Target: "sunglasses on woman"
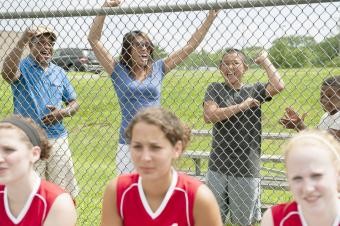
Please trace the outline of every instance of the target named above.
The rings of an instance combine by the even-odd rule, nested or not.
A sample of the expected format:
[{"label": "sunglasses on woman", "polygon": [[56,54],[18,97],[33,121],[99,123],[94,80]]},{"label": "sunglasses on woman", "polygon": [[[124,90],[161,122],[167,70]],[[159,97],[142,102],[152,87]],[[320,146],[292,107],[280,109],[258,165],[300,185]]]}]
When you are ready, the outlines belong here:
[{"label": "sunglasses on woman", "polygon": [[135,47],[140,48],[140,49],[146,47],[144,48],[150,49],[152,46],[150,42],[146,41],[134,41],[133,44]]}]

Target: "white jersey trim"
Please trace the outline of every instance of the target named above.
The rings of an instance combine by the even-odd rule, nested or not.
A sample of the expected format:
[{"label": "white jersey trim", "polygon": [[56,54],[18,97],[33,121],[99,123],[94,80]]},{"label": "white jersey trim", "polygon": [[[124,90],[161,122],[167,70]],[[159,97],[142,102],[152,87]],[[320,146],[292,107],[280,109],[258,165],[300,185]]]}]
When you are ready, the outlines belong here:
[{"label": "white jersey trim", "polygon": [[188,193],[184,190],[181,188],[175,188],[175,190],[183,192],[185,196],[186,204],[186,214],[187,222],[188,226],[191,226],[190,222],[189,211],[189,202]]},{"label": "white jersey trim", "polygon": [[290,217],[293,215],[297,214],[297,216],[298,214],[300,218],[299,212],[295,211],[293,211],[291,212],[281,220],[280,225],[281,226],[283,226],[284,222]]},{"label": "white jersey trim", "polygon": [[[305,219],[301,208],[299,204],[298,206],[297,206],[300,218],[301,218],[302,226],[308,226],[307,221]],[[333,226],[338,226],[340,223],[340,214],[339,209],[340,211],[339,206],[340,208],[339,203],[338,201],[338,212],[336,217],[332,225]]]},{"label": "white jersey trim", "polygon": [[134,187],[139,185],[136,183],[134,183],[132,184],[123,192],[121,200],[120,209],[120,213],[122,220],[124,220],[123,209],[124,202],[125,196],[129,190],[130,190]]},{"label": "white jersey trim", "polygon": [[39,198],[40,198],[44,205],[44,211],[42,221],[42,223],[45,221],[47,209],[47,203],[46,199],[42,196],[38,194],[35,195]]},{"label": "white jersey trim", "polygon": [[138,179],[138,189],[139,195],[141,199],[142,204],[144,207],[144,208],[148,214],[153,220],[159,216],[162,213],[170,199],[174,191],[178,180],[178,176],[177,172],[173,169],[172,170],[172,180],[167,192],[164,198],[161,203],[161,204],[155,212],[153,212],[146,198],[145,194],[143,190],[142,183],[142,179],[140,176]]},{"label": "white jersey trim", "polygon": [[[305,219],[301,208],[300,205],[297,205],[297,211],[293,211],[288,214],[288,215],[281,220],[280,225],[280,226],[284,226],[283,225],[288,218],[295,214],[297,214],[299,217],[301,221],[302,225],[303,226],[308,226],[306,219]],[[340,213],[339,211],[332,225],[333,226],[338,226],[340,223]]]},{"label": "white jersey trim", "polygon": [[17,224],[22,221],[25,216],[27,213],[38,190],[40,186],[41,182],[41,180],[37,175],[37,178],[35,182],[34,183],[32,191],[29,196],[24,206],[20,212],[17,217],[13,216],[13,215],[10,210],[8,199],[8,194],[7,187],[5,187],[4,192],[4,205],[6,213],[10,220],[15,224]]}]

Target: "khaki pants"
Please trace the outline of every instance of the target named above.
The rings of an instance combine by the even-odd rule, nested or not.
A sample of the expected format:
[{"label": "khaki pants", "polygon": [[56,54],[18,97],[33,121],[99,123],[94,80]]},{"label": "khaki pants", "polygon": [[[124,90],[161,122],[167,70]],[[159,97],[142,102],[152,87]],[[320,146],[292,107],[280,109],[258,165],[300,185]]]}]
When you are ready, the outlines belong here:
[{"label": "khaki pants", "polygon": [[36,171],[40,176],[42,178],[54,183],[58,185],[70,193],[73,198],[74,198],[79,194],[79,190],[77,184],[74,172],[74,168],[70,150],[67,138],[59,138],[57,139],[49,139],[49,141],[52,146],[51,152],[51,156],[46,160],[40,160],[35,163],[34,167]]}]

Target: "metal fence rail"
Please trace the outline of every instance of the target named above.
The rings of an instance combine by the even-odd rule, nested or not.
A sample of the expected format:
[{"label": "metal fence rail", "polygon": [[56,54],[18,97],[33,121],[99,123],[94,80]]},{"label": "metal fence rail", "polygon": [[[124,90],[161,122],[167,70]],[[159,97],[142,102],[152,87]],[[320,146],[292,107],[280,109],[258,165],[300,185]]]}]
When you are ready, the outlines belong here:
[{"label": "metal fence rail", "polygon": [[[54,47],[52,62],[62,67],[75,90],[80,107],[79,112],[63,121],[69,133],[68,138],[80,192],[76,199],[79,217],[78,225],[99,225],[103,190],[108,181],[115,177],[117,168],[116,159],[121,119],[121,111],[117,94],[112,84],[112,79],[103,69],[93,55],[88,37],[94,15],[107,15],[101,39],[103,45],[115,59],[119,59],[124,35],[131,31],[138,30],[147,31],[154,46],[155,61],[166,58],[174,52],[187,44],[191,36],[202,24],[210,9],[221,9],[217,17],[201,43],[191,55],[163,78],[160,105],[173,111],[192,128],[193,139],[180,164],[186,170],[203,177],[206,171],[211,145],[213,124],[209,124],[204,121],[202,104],[209,84],[225,82],[220,69],[220,63],[226,49],[231,48],[241,49],[245,53],[248,69],[243,78],[245,83],[267,82],[268,78],[264,70],[255,63],[256,57],[262,50],[266,50],[272,63],[276,66],[285,83],[285,89],[270,102],[266,102],[261,106],[262,140],[261,148],[263,181],[268,182],[271,173],[282,176],[283,167],[281,146],[292,134],[277,122],[283,115],[286,107],[292,107],[300,114],[308,112],[305,122],[308,127],[317,127],[324,112],[320,102],[320,87],[323,79],[340,74],[340,0],[329,1],[321,0],[212,0],[202,1],[186,0],[164,1],[160,0],[134,1],[125,0],[119,8],[100,8],[96,0],[55,0],[51,2],[40,0],[31,1],[12,0],[0,3],[0,71],[4,59],[17,44],[26,28],[36,25],[44,24],[53,28],[59,34]],[[14,111],[12,87],[0,78],[0,114],[2,118]],[[278,203],[288,200],[287,183],[270,193],[262,192],[261,199],[266,203]],[[22,59],[29,54],[30,50],[26,45]],[[56,84],[55,90],[59,89],[61,84]]]},{"label": "metal fence rail", "polygon": [[[262,137],[263,139],[280,140],[284,140],[289,138],[293,135],[286,133],[276,133],[264,132],[262,133]],[[192,135],[197,136],[210,136],[212,135],[212,131],[210,130],[194,130],[196,129],[192,130]]]},{"label": "metal fence rail", "polygon": [[339,0],[270,0],[234,0],[232,1],[220,2],[188,4],[175,4],[177,5],[168,4],[150,5],[135,7],[109,8],[97,8],[81,10],[44,11],[24,12],[0,12],[0,19],[21,19],[28,18],[71,17],[87,16],[104,15],[119,15],[136,14],[159,13],[175,12],[196,11],[215,9],[240,9],[261,7],[282,6],[295,5],[299,4],[328,3],[340,2]]}]

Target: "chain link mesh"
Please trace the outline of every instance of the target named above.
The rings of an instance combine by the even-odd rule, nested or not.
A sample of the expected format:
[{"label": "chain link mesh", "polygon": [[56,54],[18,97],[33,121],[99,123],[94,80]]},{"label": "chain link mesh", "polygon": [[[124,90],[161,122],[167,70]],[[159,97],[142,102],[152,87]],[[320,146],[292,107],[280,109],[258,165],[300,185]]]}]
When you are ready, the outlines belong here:
[{"label": "chain link mesh", "polygon": [[[204,179],[207,171],[212,139],[211,133],[212,125],[204,122],[202,105],[208,85],[213,82],[225,82],[218,68],[226,48],[236,48],[244,51],[249,68],[243,79],[243,83],[268,82],[267,75],[255,62],[256,57],[263,49],[269,53],[269,58],[281,75],[285,83],[285,90],[268,102],[262,105],[262,131],[256,131],[262,134],[261,153],[261,197],[262,207],[292,199],[287,189],[280,145],[293,132],[284,128],[277,122],[283,117],[286,107],[290,107],[300,114],[308,112],[304,123],[309,127],[317,127],[324,112],[319,101],[323,78],[340,75],[339,1],[267,1],[195,2],[190,0],[165,3],[154,1],[127,1],[117,8],[102,10],[96,1],[57,1],[49,2],[36,0],[34,1],[12,1],[1,3],[0,18],[0,61],[1,68],[6,57],[17,45],[25,29],[34,25],[44,24],[54,29],[58,35],[54,49],[52,62],[62,67],[75,90],[80,109],[76,114],[62,120],[68,131],[68,139],[72,157],[65,161],[73,161],[75,174],[79,188],[79,194],[76,199],[80,225],[98,225],[103,191],[107,181],[115,177],[116,165],[115,161],[121,120],[121,110],[110,78],[100,65],[95,56],[87,39],[94,14],[109,14],[105,21],[101,42],[113,57],[118,60],[122,45],[123,35],[133,30],[140,30],[146,32],[154,45],[155,60],[166,58],[175,51],[186,45],[191,36],[207,17],[207,8],[222,8],[203,41],[191,55],[163,78],[160,105],[173,111],[191,127],[194,135],[191,144],[181,160],[176,163],[177,168]],[[1,118],[13,112],[13,95],[9,84],[0,80]],[[27,56],[30,51],[27,45],[20,59]],[[235,161],[236,168],[241,168],[244,162]],[[236,128],[239,132],[244,128]],[[237,134],[242,138],[243,134]]]}]

